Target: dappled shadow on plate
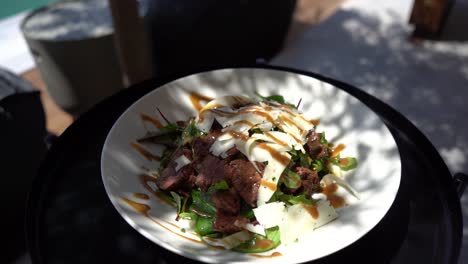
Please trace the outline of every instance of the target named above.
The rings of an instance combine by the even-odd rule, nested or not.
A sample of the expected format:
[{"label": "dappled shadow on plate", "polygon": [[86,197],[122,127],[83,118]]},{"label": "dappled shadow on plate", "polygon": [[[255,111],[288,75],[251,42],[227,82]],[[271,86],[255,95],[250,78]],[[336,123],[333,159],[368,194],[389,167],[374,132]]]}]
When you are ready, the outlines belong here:
[{"label": "dappled shadow on plate", "polygon": [[[467,96],[466,84],[468,80],[468,55],[465,44],[458,42],[425,42],[421,44],[411,43],[408,39],[411,30],[400,15],[389,11],[388,16],[392,17],[391,22],[384,22],[378,16],[360,11],[342,9],[335,13],[331,18],[316,26],[310,27],[277,57],[272,64],[292,67],[308,70],[347,82],[375,96],[397,109],[417,125],[429,138],[438,149],[453,172],[468,170],[468,130],[464,123],[468,122],[468,113],[463,99]],[[465,3],[452,10],[453,19],[467,7]],[[448,35],[451,28],[451,18],[449,18],[446,30]],[[461,30],[465,27],[453,27]]]}]

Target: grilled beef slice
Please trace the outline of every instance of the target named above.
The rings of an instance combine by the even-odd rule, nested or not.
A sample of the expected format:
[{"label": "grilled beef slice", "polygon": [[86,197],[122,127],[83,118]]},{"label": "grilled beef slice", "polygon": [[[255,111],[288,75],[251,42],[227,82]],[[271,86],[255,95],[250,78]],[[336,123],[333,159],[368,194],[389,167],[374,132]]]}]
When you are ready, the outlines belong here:
[{"label": "grilled beef slice", "polygon": [[302,182],[302,186],[308,195],[310,195],[320,190],[320,179],[315,171],[313,171],[307,168],[301,167],[297,167],[296,166],[295,171],[301,178]]},{"label": "grilled beef slice", "polygon": [[[258,190],[261,182],[261,175],[249,161],[237,159],[232,161],[231,161],[224,166],[227,181],[229,182],[232,187],[236,190],[246,203],[253,207],[256,206]],[[258,163],[260,169],[264,168],[263,164]]]},{"label": "grilled beef slice", "polygon": [[210,148],[216,139],[218,137],[222,134],[220,130],[215,130],[205,135],[195,138],[192,144],[193,154],[195,163],[199,163],[203,161],[204,157],[208,155],[210,152]]},{"label": "grilled beef slice", "polygon": [[230,234],[243,230],[243,226],[245,226],[245,224],[249,223],[249,221],[246,217],[238,215],[229,215],[225,213],[222,211],[217,211],[216,216],[216,220],[214,223],[213,228],[215,231]]},{"label": "grilled beef slice", "polygon": [[190,161],[192,158],[192,153],[190,149],[186,148],[181,148],[175,152],[172,156],[170,161],[168,165],[161,173],[156,182],[159,189],[167,191],[182,190],[190,190],[193,184],[191,179],[193,179],[195,172],[191,164],[185,166],[176,171],[177,164],[176,159],[184,154]]},{"label": "grilled beef slice", "polygon": [[212,200],[217,210],[223,212],[224,214],[231,215],[238,215],[240,211],[240,206],[241,206],[239,194],[232,188],[231,188],[227,190],[218,190],[213,193],[211,197]]},{"label": "grilled beef slice", "polygon": [[307,149],[309,154],[312,159],[319,159],[327,155],[327,149],[325,146],[320,143],[320,133],[317,133],[313,130],[309,131],[309,132],[307,136],[307,144],[306,142]]},{"label": "grilled beef slice", "polygon": [[210,186],[224,179],[225,175],[224,167],[225,161],[211,154],[206,155],[201,163],[197,165],[198,175],[196,176],[195,183],[202,191],[207,191]]}]

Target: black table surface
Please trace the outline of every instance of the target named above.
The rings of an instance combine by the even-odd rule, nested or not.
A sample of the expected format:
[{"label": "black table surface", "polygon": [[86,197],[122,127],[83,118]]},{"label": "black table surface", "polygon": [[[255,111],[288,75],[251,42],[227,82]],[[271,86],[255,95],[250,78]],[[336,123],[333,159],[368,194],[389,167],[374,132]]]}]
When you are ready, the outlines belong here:
[{"label": "black table surface", "polygon": [[[83,115],[70,126],[52,146],[38,173],[31,191],[27,211],[26,234],[33,263],[196,263],[194,261],[172,253],[158,246],[138,233],[120,216],[111,203],[106,193],[101,179],[100,164],[101,151],[106,137],[113,124],[128,107],[141,97],[169,80],[150,80],[129,88],[105,100]],[[399,191],[391,208],[378,225],[358,241],[340,251],[316,261],[318,263],[338,263],[351,260],[378,263],[456,263],[461,245],[462,221],[460,205],[449,170],[429,140],[408,120],[389,106],[360,90],[345,83],[315,74],[281,67],[260,66],[308,75],[329,83],[355,96],[378,114],[389,128],[397,143],[402,161],[402,175]]]}]

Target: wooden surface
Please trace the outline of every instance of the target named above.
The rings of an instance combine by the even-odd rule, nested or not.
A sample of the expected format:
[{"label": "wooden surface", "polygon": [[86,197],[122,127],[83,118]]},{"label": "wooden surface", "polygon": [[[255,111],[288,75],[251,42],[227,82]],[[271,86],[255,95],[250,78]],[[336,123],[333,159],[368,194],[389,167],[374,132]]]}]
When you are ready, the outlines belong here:
[{"label": "wooden surface", "polygon": [[46,126],[48,131],[57,135],[60,135],[73,121],[72,117],[57,106],[53,100],[50,96],[42,79],[38,70],[36,69],[32,69],[22,74],[22,77],[31,83],[36,88],[41,92],[41,99],[44,109],[46,116]]},{"label": "wooden surface", "polygon": [[114,39],[118,54],[120,64],[124,74],[124,85],[128,87],[133,84],[149,79],[153,76],[153,65],[150,46],[145,31],[143,19],[138,15],[138,4],[136,0],[128,0],[124,1],[116,0],[108,0],[113,19],[114,31]]}]

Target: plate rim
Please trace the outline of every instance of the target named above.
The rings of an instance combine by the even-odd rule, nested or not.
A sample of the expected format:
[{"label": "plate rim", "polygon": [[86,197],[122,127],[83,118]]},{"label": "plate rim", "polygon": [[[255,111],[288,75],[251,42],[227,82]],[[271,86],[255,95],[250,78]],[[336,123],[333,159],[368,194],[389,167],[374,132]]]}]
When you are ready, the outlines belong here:
[{"label": "plate rim", "polygon": [[[106,182],[103,170],[104,156],[108,145],[109,135],[111,135],[117,124],[133,107],[150,96],[162,87],[178,82],[184,79],[193,77],[197,75],[205,74],[220,71],[240,71],[244,70],[255,71],[274,71],[288,74],[305,76],[314,80],[325,83],[355,99],[368,111],[375,115],[385,128],[386,132],[391,135],[392,142],[396,148],[396,153],[398,160],[398,183],[394,194],[392,194],[392,201],[388,203],[388,207],[378,221],[350,243],[340,249],[307,261],[313,261],[321,259],[340,251],[360,240],[377,226],[387,214],[395,201],[402,184],[402,164],[400,151],[396,141],[389,127],[384,121],[380,115],[378,114],[359,98],[348,91],[333,84],[329,80],[336,81],[327,77],[321,75],[288,68],[274,66],[262,65],[259,67],[246,66],[232,67],[224,67],[205,70],[185,75],[155,84],[153,89],[147,92],[127,107],[117,118],[108,132],[104,141],[100,157],[100,165],[101,179],[105,188],[106,193],[113,206],[125,220],[129,224],[139,233],[157,245],[181,256],[195,260],[211,263],[217,263],[217,261],[208,256],[197,255],[173,246],[169,243],[165,243],[139,226],[123,209],[116,198],[110,195],[110,188]],[[259,260],[254,262],[263,262]]]}]

